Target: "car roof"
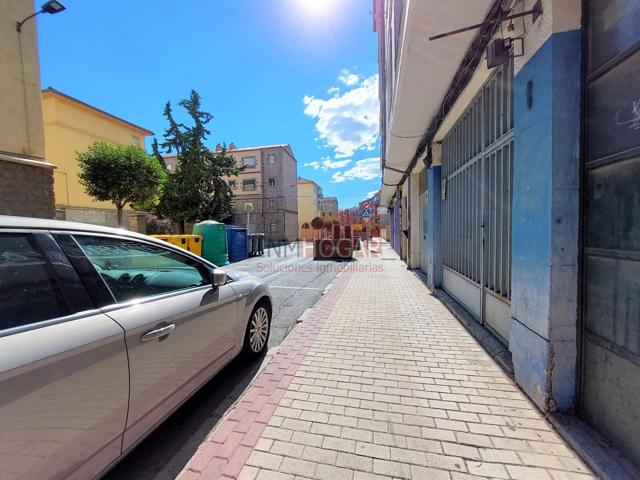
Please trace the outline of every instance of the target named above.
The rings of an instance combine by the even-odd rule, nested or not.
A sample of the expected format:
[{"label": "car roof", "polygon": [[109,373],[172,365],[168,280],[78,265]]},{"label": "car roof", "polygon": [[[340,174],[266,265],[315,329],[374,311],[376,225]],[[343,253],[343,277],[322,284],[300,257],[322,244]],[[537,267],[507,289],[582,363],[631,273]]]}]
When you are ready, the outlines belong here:
[{"label": "car roof", "polygon": [[124,235],[149,240],[149,236],[121,229],[97,225],[75,222],[35,218],[30,217],[8,216],[0,215],[0,229],[7,229],[11,228],[20,229],[64,230],[80,231],[85,232],[111,234],[123,236]]}]

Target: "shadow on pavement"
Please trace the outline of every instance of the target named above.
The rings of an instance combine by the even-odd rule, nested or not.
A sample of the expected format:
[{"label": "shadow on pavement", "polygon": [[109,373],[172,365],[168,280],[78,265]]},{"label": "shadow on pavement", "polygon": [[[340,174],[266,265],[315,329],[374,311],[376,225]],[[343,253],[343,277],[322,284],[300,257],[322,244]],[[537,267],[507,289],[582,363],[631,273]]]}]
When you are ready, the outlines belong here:
[{"label": "shadow on pavement", "polygon": [[239,398],[259,370],[266,356],[252,362],[239,357],[235,359],[208,382],[111,470],[102,478],[110,480],[172,479],[176,477],[230,406]]}]

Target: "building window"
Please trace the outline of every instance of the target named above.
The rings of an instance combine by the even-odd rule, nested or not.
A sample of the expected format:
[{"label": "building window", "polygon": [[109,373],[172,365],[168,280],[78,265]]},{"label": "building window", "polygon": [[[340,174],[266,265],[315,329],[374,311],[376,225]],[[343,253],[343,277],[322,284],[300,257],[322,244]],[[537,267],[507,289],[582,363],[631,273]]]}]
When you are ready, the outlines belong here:
[{"label": "building window", "polygon": [[279,230],[279,225],[277,224],[270,224],[270,231],[273,232],[278,232]]},{"label": "building window", "polygon": [[271,187],[275,187],[276,185],[276,179],[274,177],[270,177],[269,179],[268,177],[268,186]]},{"label": "building window", "polygon": [[234,180],[232,180],[228,182],[228,184],[229,188],[233,190],[234,189],[236,189],[236,181]]},{"label": "building window", "polygon": [[255,191],[256,189],[256,180],[254,179],[250,179],[248,180],[243,180],[243,191]]},{"label": "building window", "polygon": [[133,135],[131,138],[131,144],[135,146],[140,147],[141,145],[141,140],[139,136]]},{"label": "building window", "polygon": [[268,157],[268,164],[272,165],[276,164],[276,155],[274,154],[269,154]]},{"label": "building window", "polygon": [[270,211],[274,211],[277,210],[277,205],[276,200],[269,200],[268,205],[268,207]]},{"label": "building window", "polygon": [[244,168],[255,168],[256,166],[256,161],[255,157],[247,157],[242,159]]}]

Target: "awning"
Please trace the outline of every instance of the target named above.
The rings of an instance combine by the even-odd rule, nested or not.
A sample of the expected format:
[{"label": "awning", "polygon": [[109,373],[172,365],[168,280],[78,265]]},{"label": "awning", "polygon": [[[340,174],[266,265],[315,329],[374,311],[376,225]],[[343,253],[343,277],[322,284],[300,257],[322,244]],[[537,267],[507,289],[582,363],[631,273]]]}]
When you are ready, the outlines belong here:
[{"label": "awning", "polygon": [[[476,30],[433,41],[428,40],[429,36],[478,23],[484,20],[495,0],[408,0],[406,19],[400,54],[396,90],[392,105],[386,108],[391,111],[386,133],[386,149],[383,156],[385,165],[404,172],[408,167],[425,132],[438,111],[459,66],[477,33]],[[384,168],[381,196],[381,205],[387,205],[395,191],[394,185],[402,181],[402,173]]]}]

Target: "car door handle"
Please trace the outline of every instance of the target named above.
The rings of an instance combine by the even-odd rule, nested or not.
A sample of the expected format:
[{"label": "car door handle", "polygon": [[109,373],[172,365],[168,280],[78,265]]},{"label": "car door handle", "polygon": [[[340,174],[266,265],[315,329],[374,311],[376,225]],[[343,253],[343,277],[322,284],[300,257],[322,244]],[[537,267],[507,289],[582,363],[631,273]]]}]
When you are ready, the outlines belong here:
[{"label": "car door handle", "polygon": [[146,342],[161,338],[166,336],[170,334],[176,328],[175,324],[170,324],[157,329],[155,329],[144,334],[140,338],[140,342]]}]

